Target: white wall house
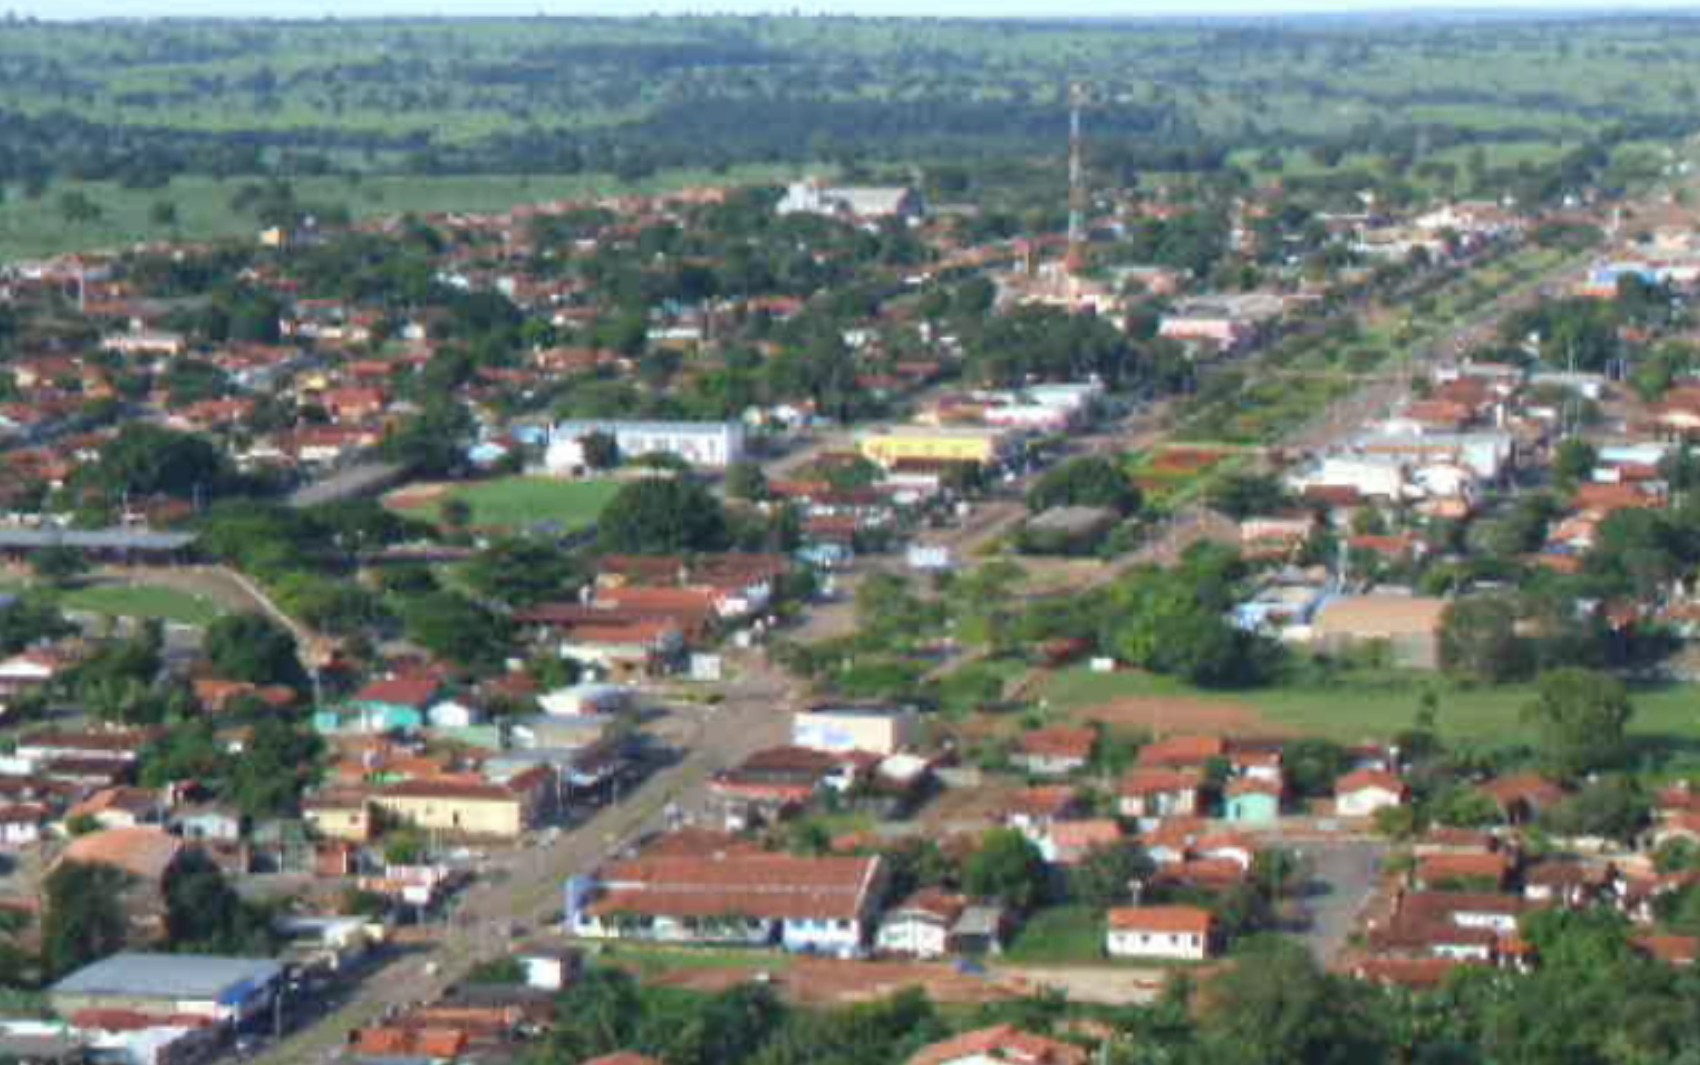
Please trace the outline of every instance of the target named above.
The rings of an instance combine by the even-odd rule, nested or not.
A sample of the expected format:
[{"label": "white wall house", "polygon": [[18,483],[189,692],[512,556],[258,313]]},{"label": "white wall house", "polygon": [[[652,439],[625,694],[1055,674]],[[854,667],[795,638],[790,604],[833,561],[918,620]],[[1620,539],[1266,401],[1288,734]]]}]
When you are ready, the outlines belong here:
[{"label": "white wall house", "polygon": [[1146,958],[1180,960],[1206,960],[1212,952],[1213,917],[1206,909],[1190,906],[1153,906],[1149,907],[1123,907],[1110,910],[1107,915],[1106,952],[1111,958]]},{"label": "white wall house", "polygon": [[1338,781],[1336,787],[1336,815],[1343,817],[1370,817],[1383,808],[1403,805],[1407,793],[1404,783],[1390,773],[1371,771],[1361,771],[1349,774]]}]

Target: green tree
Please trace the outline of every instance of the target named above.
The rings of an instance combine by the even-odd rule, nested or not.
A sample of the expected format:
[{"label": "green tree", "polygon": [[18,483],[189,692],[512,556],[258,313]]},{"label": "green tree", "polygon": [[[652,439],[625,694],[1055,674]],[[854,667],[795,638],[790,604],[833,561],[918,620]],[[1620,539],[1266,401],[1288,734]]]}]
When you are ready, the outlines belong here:
[{"label": "green tree", "polygon": [[579,566],[571,554],[547,542],[529,539],[505,539],[493,543],[468,561],[463,572],[468,585],[481,596],[512,606],[521,607],[552,599],[558,600],[570,596],[581,578]]},{"label": "green tree", "polygon": [[44,883],[46,910],[42,928],[42,965],[47,973],[60,976],[117,951],[124,945],[128,925],[120,901],[129,879],[122,871],[110,866],[64,862],[55,867]]},{"label": "green tree", "polygon": [[591,470],[602,471],[613,469],[620,463],[620,454],[617,442],[611,434],[598,431],[587,434],[579,441],[585,466]]},{"label": "green tree", "polygon": [[298,685],[302,679],[302,669],[294,636],[287,630],[259,614],[239,613],[220,616],[208,626],[205,639],[205,651],[219,677],[262,685],[277,684]]},{"label": "green tree", "polygon": [[1143,502],[1140,491],[1116,461],[1098,456],[1089,456],[1069,460],[1048,471],[1029,492],[1026,502],[1029,509],[1036,512],[1059,506],[1089,506],[1110,508],[1124,515],[1137,511]]},{"label": "green tree", "polygon": [[217,494],[230,478],[230,466],[223,452],[202,436],[174,431],[148,422],[130,421],[102,446],[97,460],[86,472],[95,484],[111,493],[144,497],[157,494],[181,498]]},{"label": "green tree", "polygon": [[250,743],[229,764],[229,796],[244,814],[256,819],[291,815],[297,810],[299,798],[306,784],[314,779],[321,745],[316,736],[277,716],[265,716],[255,722]]},{"label": "green tree", "polygon": [[1306,950],[1296,943],[1271,936],[1253,938],[1236,951],[1236,963],[1210,982],[1207,1004],[1198,1025],[1201,1054],[1195,1059],[1225,1065],[1349,1065],[1386,1060],[1378,1028],[1370,1014],[1370,993],[1359,984],[1321,972]]},{"label": "green tree", "polygon": [[1044,896],[1046,872],[1043,859],[1037,848],[1016,829],[999,828],[988,831],[982,838],[979,847],[967,861],[964,870],[964,887],[971,895],[997,899],[1017,910],[1029,910],[1040,902]]},{"label": "green tree", "polygon": [[725,491],[728,498],[752,501],[760,501],[768,498],[769,492],[767,480],[760,464],[753,462],[740,462],[734,464],[728,469],[725,482]]},{"label": "green tree", "polygon": [[1516,631],[1516,610],[1510,599],[1499,596],[1474,596],[1453,601],[1447,605],[1443,614],[1440,635],[1440,658],[1443,668],[1451,674],[1493,684],[1513,679],[1523,674],[1528,660]]},{"label": "green tree", "polygon": [[1572,437],[1562,441],[1555,450],[1552,463],[1552,470],[1555,481],[1560,488],[1566,491],[1572,491],[1580,484],[1588,480],[1597,463],[1598,454],[1593,445],[1580,438]]},{"label": "green tree", "polygon": [[200,849],[189,849],[180,860],[165,884],[167,942],[175,951],[214,954],[267,955],[276,948],[270,925],[270,914],[242,900],[226,881],[221,870]]},{"label": "green tree", "polygon": [[492,669],[498,665],[509,646],[510,629],[505,619],[458,592],[440,591],[407,602],[402,611],[408,637],[442,659],[473,668]]},{"label": "green tree", "polygon": [[54,544],[37,551],[30,557],[30,565],[36,575],[55,587],[61,587],[89,571],[90,565],[86,555],[76,548],[60,544]]},{"label": "green tree", "polygon": [[1579,668],[1564,668],[1547,672],[1538,679],[1535,699],[1523,708],[1523,718],[1537,729],[1541,754],[1548,767],[1560,776],[1573,777],[1618,763],[1624,751],[1625,730],[1634,710],[1622,682],[1606,674]]},{"label": "green tree", "polygon": [[1126,903],[1131,898],[1133,881],[1148,877],[1154,868],[1148,856],[1136,845],[1125,843],[1096,846],[1090,849],[1074,867],[1069,870],[1068,881],[1069,892],[1072,898],[1088,906],[1101,909]]},{"label": "green tree", "polygon": [[1278,511],[1288,503],[1288,496],[1280,481],[1272,476],[1249,473],[1230,473],[1217,478],[1206,491],[1205,500],[1210,507],[1237,520]]},{"label": "green tree", "polygon": [[729,538],[728,522],[720,502],[698,481],[685,476],[656,476],[629,483],[619,490],[604,510],[598,522],[598,547],[607,553],[660,554],[724,550]]}]

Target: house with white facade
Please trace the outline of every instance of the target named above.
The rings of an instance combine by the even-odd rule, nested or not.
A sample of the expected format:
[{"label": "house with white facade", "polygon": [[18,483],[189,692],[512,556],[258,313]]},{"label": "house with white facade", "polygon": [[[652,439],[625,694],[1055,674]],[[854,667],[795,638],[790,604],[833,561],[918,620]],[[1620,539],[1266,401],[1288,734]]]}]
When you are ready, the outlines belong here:
[{"label": "house with white facade", "polygon": [[1408,788],[1400,778],[1391,773],[1374,770],[1359,770],[1340,777],[1335,786],[1335,813],[1342,817],[1370,817],[1383,808],[1402,806],[1408,797]]},{"label": "house with white facade", "polygon": [[1114,908],[1107,912],[1106,953],[1113,958],[1146,958],[1202,961],[1211,956],[1213,948],[1214,918],[1208,910],[1196,906],[1173,905],[1169,906],[1130,907]]},{"label": "house with white facade", "polygon": [[940,957],[948,953],[952,929],[968,907],[967,898],[929,887],[918,891],[887,912],[881,919],[875,941],[876,949],[882,953],[900,954],[924,959]]}]

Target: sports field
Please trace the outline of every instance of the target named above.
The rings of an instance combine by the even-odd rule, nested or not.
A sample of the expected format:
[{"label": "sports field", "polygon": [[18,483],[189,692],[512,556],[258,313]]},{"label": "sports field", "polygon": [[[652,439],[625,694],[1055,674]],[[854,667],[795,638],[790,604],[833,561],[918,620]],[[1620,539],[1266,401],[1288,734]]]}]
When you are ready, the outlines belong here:
[{"label": "sports field", "polygon": [[575,531],[591,526],[621,486],[617,481],[567,481],[541,477],[518,476],[464,485],[433,485],[411,486],[390,494],[385,503],[392,508],[431,521],[441,521],[444,502],[449,499],[463,500],[471,509],[470,524],[473,528],[513,531],[553,525],[563,531]]}]

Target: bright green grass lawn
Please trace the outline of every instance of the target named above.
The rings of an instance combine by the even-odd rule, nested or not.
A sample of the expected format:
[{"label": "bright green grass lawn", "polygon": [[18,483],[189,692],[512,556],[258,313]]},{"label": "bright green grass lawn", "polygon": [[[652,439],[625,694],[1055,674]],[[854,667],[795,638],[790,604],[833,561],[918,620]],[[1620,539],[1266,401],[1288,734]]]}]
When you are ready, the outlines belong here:
[{"label": "bright green grass lawn", "polygon": [[[463,500],[472,508],[471,525],[480,528],[521,529],[541,523],[555,523],[571,531],[592,525],[622,485],[614,481],[566,481],[535,477],[511,477],[469,485],[451,492],[451,497]],[[439,504],[420,513],[436,519],[441,512]]]},{"label": "bright green grass lawn", "polygon": [[60,596],[60,605],[66,610],[167,621],[205,626],[225,612],[213,601],[171,588],[143,585],[124,586],[114,585],[96,585],[67,591]]},{"label": "bright green grass lawn", "polygon": [[1015,964],[1073,964],[1102,962],[1105,927],[1102,913],[1094,908],[1077,905],[1063,905],[1040,910],[1027,920],[1000,960]]},{"label": "bright green grass lawn", "polygon": [[[1350,676],[1333,685],[1301,684],[1235,692],[1204,691],[1173,679],[1134,672],[1095,675],[1083,667],[1057,673],[1039,692],[1053,711],[1068,712],[1126,696],[1193,697],[1215,703],[1239,703],[1253,708],[1273,726],[1347,742],[1389,738],[1414,723],[1422,691],[1434,690],[1438,698],[1437,717],[1442,738],[1492,743],[1527,741],[1534,737],[1520,720],[1520,711],[1534,697],[1531,684],[1461,688],[1433,675],[1393,672]],[[1700,743],[1700,685],[1670,684],[1632,689],[1635,714],[1630,726],[1632,735]],[[1165,728],[1185,730],[1186,721],[1165,722]]]}]

